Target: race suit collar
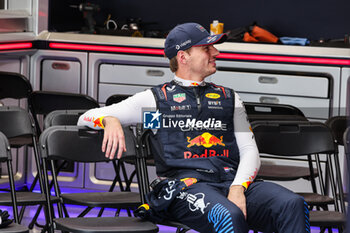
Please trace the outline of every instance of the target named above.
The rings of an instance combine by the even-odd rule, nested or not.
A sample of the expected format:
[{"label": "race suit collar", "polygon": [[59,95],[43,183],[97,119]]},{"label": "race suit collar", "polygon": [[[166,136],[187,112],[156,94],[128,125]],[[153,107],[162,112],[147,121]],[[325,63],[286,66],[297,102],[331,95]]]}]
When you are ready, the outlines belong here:
[{"label": "race suit collar", "polygon": [[205,81],[198,82],[196,81],[190,80],[186,80],[179,77],[175,75],[174,78],[174,80],[178,85],[183,86],[204,86],[206,85]]}]

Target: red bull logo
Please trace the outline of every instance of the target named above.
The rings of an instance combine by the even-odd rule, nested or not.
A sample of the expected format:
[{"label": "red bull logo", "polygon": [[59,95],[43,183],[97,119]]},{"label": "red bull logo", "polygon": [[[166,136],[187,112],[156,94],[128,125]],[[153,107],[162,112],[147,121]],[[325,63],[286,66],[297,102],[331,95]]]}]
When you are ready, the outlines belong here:
[{"label": "red bull logo", "polygon": [[225,145],[223,142],[223,136],[222,136],[219,138],[207,132],[204,133],[192,139],[189,137],[187,137],[187,142],[190,143],[186,146],[189,147],[191,147],[195,145],[198,146],[203,146],[207,148],[218,145],[225,146]]},{"label": "red bull logo", "polygon": [[103,117],[99,117],[101,118],[97,118],[97,119],[93,121],[94,125],[94,127],[97,127],[104,128],[103,124],[102,123]]},{"label": "red bull logo", "polygon": [[229,150],[227,149],[225,149],[221,152],[223,153],[219,153],[215,150],[205,149],[203,154],[199,155],[200,154],[193,154],[193,153],[189,151],[185,151],[184,154],[184,159],[204,158],[215,157],[219,157],[217,156],[224,157],[229,157]]}]

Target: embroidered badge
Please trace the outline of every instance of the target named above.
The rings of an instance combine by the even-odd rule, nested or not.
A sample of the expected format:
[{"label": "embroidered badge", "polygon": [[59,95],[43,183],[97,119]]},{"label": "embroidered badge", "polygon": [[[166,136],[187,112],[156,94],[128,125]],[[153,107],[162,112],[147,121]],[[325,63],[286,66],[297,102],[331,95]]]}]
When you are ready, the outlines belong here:
[{"label": "embroidered badge", "polygon": [[180,103],[184,101],[185,99],[186,101],[186,94],[184,93],[180,93],[173,95],[173,100],[176,102]]},{"label": "embroidered badge", "polygon": [[205,96],[208,98],[212,99],[216,99],[220,98],[220,95],[216,93],[207,93]]}]

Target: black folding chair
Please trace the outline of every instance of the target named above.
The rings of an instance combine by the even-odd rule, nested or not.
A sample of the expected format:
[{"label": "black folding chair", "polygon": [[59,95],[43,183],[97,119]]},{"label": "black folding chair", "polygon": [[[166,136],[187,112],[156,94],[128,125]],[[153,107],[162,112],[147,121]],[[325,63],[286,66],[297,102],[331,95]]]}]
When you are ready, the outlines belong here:
[{"label": "black folding chair", "polygon": [[[140,202],[140,194],[138,194],[138,204],[136,205],[130,192],[116,192],[112,193],[104,192],[97,193],[61,194],[55,173],[55,160],[60,159],[83,162],[85,163],[106,162],[110,161],[101,150],[101,146],[103,138],[103,131],[97,131],[89,129],[85,127],[71,126],[53,126],[46,129],[40,137],[40,145],[44,171],[45,189],[49,194],[49,185],[47,165],[49,161],[52,168],[52,178],[54,182],[55,193],[63,202],[58,204],[58,210],[60,218],[53,219],[53,210],[50,208],[50,230],[53,231],[54,229],[72,232],[93,232],[97,233],[102,232],[158,232],[158,227],[154,224],[137,218],[129,217],[123,217],[69,218],[62,218],[62,208],[61,204],[69,202],[75,204],[81,204],[85,199],[89,200],[89,205],[94,205],[98,203],[104,202],[105,207],[120,208],[126,208],[133,206],[136,208]],[[132,131],[129,127],[124,127],[124,133],[126,142],[127,152],[123,153],[124,158],[130,156],[136,159],[136,155],[137,151],[135,137]],[[47,194],[47,204],[51,203],[50,196]],[[114,202],[110,198],[110,194],[114,194]],[[95,196],[95,201],[91,201],[91,195]],[[105,203],[106,195],[109,201]]]},{"label": "black folding chair", "polygon": [[350,120],[349,116],[334,116],[327,119],[327,121],[325,123],[331,130],[333,134],[334,138],[336,144],[340,146],[344,146],[343,136],[346,129],[350,124]]},{"label": "black folding chair", "polygon": [[[281,104],[259,103],[251,102],[245,102],[244,104],[250,122],[253,123],[256,121],[308,121],[308,120],[300,109],[296,107],[291,105]],[[287,165],[268,163],[263,160],[257,177],[258,179],[278,181],[290,181],[300,179],[300,178],[312,181],[312,187],[314,192],[316,192],[316,187],[314,179],[319,175],[317,169],[313,169],[310,174],[310,170],[308,167]],[[326,198],[321,201],[327,203],[332,203],[333,200],[331,198]],[[311,203],[316,203],[314,199],[306,197],[306,200]],[[261,155],[262,159],[263,158],[276,159],[268,155]],[[312,162],[310,157],[308,157],[310,163]]]},{"label": "black folding chair", "polygon": [[[76,109],[86,109],[84,110],[100,107],[97,101],[91,97],[87,95],[81,94],[60,92],[46,91],[34,91],[28,96],[28,101],[29,109],[34,119],[36,130],[39,137],[41,133],[43,126],[43,122],[47,114],[55,110]],[[35,186],[38,179],[37,175],[32,182],[31,191]],[[59,165],[60,163],[62,168],[66,163],[63,161],[58,161]],[[67,166],[75,166],[72,164],[68,164]]]},{"label": "black folding chair", "polygon": [[[143,124],[137,124],[136,131],[136,137],[139,141],[140,147],[142,150],[140,158],[139,157],[140,167],[136,170],[139,171],[138,175],[139,185],[141,185],[140,189],[143,197],[150,191],[150,185],[147,166],[148,168],[149,164],[147,161],[151,161],[155,162],[153,157],[153,153],[157,145],[150,142],[151,137],[155,137],[152,131],[143,129]],[[187,226],[176,221],[165,219],[162,221],[157,223],[157,224],[176,228],[176,233],[184,233],[192,229]],[[145,203],[144,197],[141,203]]]},{"label": "black folding chair", "polygon": [[[46,204],[42,180],[42,171],[40,165],[40,159],[37,146],[37,141],[34,124],[30,115],[27,111],[21,108],[14,106],[4,106],[0,108],[0,131],[5,134],[9,141],[11,148],[19,148],[23,146],[29,145],[34,148],[33,158],[34,157],[38,175],[39,179],[40,189],[42,193],[37,193],[29,191],[17,192],[17,203],[19,206],[23,206],[22,209],[26,206]],[[11,196],[7,193],[0,193],[0,205],[12,205],[12,201]],[[31,229],[38,216],[35,216],[32,223],[29,226]],[[20,223],[23,216],[24,215],[20,214],[19,223]],[[58,198],[53,198],[53,201],[58,201]]]},{"label": "black folding chair", "polygon": [[32,91],[32,87],[28,79],[24,76],[18,73],[6,72],[1,72],[0,70],[0,99],[10,98],[20,100],[18,99],[28,98]]},{"label": "black folding chair", "polygon": [[[348,177],[349,180],[350,169],[349,170],[350,166],[350,125],[348,125],[348,126],[344,133],[343,138],[344,145],[345,155],[346,158],[348,171],[347,172]],[[349,191],[349,186],[348,184],[347,186],[347,191]],[[350,180],[347,181],[349,185],[350,181]],[[348,204],[348,211],[349,209],[350,208]]]},{"label": "black folding chair", "polygon": [[259,120],[284,120],[289,121],[293,120],[295,121],[299,120],[303,121],[307,121],[307,119],[304,114],[300,109],[296,107],[291,105],[281,104],[264,103],[252,102],[244,102],[244,106],[249,120],[251,122]]},{"label": "black folding chair", "polygon": [[55,110],[62,110],[83,109],[88,110],[88,109],[100,107],[97,101],[88,95],[71,93],[58,92],[44,91],[35,91],[30,94],[28,101],[29,101],[29,108],[34,118],[36,124],[38,135],[42,132],[39,121],[40,116],[44,117],[51,112]]},{"label": "black folding chair", "polygon": [[[321,206],[324,210],[310,211],[310,225],[325,228],[337,227],[341,232],[345,223],[345,216],[339,208],[337,194],[343,195],[343,188],[341,184],[340,169],[338,156],[330,129],[325,124],[318,122],[294,121],[257,121],[252,123],[252,127],[260,153],[269,154],[278,156],[291,157],[303,156],[307,155],[311,156],[315,156],[316,163],[319,174],[320,189],[320,193],[298,193],[306,198],[309,205]],[[329,177],[334,201],[328,203],[326,194],[322,169],[319,154],[325,154],[327,158],[326,163],[330,164],[325,168],[329,170]],[[327,211],[327,204],[333,204],[336,211]],[[304,162],[307,163],[312,175],[313,167],[309,159]],[[334,173],[333,166],[336,170]],[[308,202],[307,200],[311,201],[312,203]],[[316,187],[315,184],[311,185]]]},{"label": "black folding chair", "polygon": [[11,194],[11,198],[13,210],[13,214],[15,222],[9,225],[4,228],[1,228],[0,231],[4,233],[29,233],[29,229],[26,227],[19,224],[18,225],[19,221],[17,205],[17,200],[15,186],[13,171],[12,164],[12,157],[9,143],[7,138],[1,131],[0,134],[0,163],[6,163],[7,165],[7,169],[8,173],[10,190]]},{"label": "black folding chair", "polygon": [[[18,73],[0,71],[0,100],[4,100],[0,102],[0,106],[11,105],[19,106],[20,104],[20,100],[25,99],[27,104],[27,100],[29,96],[32,91],[32,87],[28,79],[24,76]],[[16,100],[15,103],[9,102],[12,100]],[[1,166],[0,168],[0,175],[1,173]]]},{"label": "black folding chair", "polygon": [[[124,171],[126,170],[125,165],[126,164],[136,165],[133,163],[135,162],[133,159],[129,158],[123,158],[123,159],[119,161],[118,165],[120,166],[123,171],[123,176],[126,183],[126,187],[125,188],[126,190],[130,190],[130,186],[134,179],[136,175],[136,170],[132,171],[130,175],[128,176]],[[109,106],[113,104],[118,103],[130,97],[130,95],[124,94],[116,94],[109,96],[106,101],[106,106]],[[146,159],[146,165],[149,166],[155,166],[154,159],[150,157]]]},{"label": "black folding chair", "polygon": [[119,94],[115,94],[110,96],[109,96],[106,101],[105,105],[108,106],[113,104],[116,103],[120,102],[128,98],[129,97],[131,96],[129,95]]},{"label": "black folding chair", "polygon": [[[338,149],[338,147],[344,146],[344,144],[343,137],[346,129],[350,124],[350,120],[349,116],[332,116],[334,117],[330,117],[325,123],[331,130],[332,131],[335,143],[337,145],[336,149]],[[343,200],[341,203],[344,203],[345,200],[347,200],[347,195],[348,194],[344,193],[344,197],[339,197],[344,199]],[[342,208],[345,209],[344,205]]]},{"label": "black folding chair", "polygon": [[86,112],[86,110],[82,110],[76,109],[78,110],[55,110],[51,112],[45,117],[44,122],[44,129],[45,129],[52,126],[63,125],[77,125],[79,118],[82,114]]},{"label": "black folding chair", "polygon": [[[78,119],[86,110],[56,110],[49,113],[45,118],[44,125],[44,129],[48,128],[52,126],[65,125],[77,125]],[[110,161],[113,165],[115,176],[109,189],[109,192],[113,192],[118,182],[120,191],[129,191],[131,189],[125,190],[121,179],[119,174],[120,172],[120,164],[122,163],[117,163],[116,160]],[[97,216],[102,216],[104,209],[105,204],[103,203],[110,201],[115,202],[114,194],[109,194],[109,198],[112,197],[112,200],[108,200],[107,195],[104,200],[100,205],[103,206]],[[140,204],[139,197],[138,199],[139,194],[131,192],[128,193],[131,194],[131,198],[134,198],[136,204]],[[93,207],[87,207],[79,216],[81,217],[86,215]],[[60,169],[65,164],[63,162],[56,170],[59,174]],[[122,167],[122,171],[125,177],[127,177],[125,167]],[[127,209],[129,216],[131,216],[129,209]],[[95,199],[94,194],[90,198]],[[99,207],[96,203],[94,207]],[[129,159],[134,160],[134,157]],[[85,198],[85,202],[88,202]],[[68,215],[67,211],[65,215]],[[118,209],[119,214],[120,209]]]}]

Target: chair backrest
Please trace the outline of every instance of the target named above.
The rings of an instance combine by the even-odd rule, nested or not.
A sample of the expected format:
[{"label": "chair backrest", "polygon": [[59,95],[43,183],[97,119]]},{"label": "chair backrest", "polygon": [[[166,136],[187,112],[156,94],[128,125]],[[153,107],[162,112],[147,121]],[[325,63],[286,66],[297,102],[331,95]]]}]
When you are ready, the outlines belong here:
[{"label": "chair backrest", "polygon": [[[345,153],[348,161],[350,162],[350,125],[348,125],[348,126],[344,133],[343,138]],[[349,171],[347,172],[350,172],[350,170],[348,169]],[[350,163],[348,164],[349,166],[350,164]]]},{"label": "chair backrest", "polygon": [[307,119],[303,113],[300,109],[292,105],[278,104],[260,103],[252,102],[244,102],[244,105],[250,122],[258,120],[277,120],[292,121],[290,120],[299,121],[307,121]]},{"label": "chair backrest", "polygon": [[336,116],[329,118],[326,122],[326,124],[331,130],[333,134],[335,141],[338,145],[344,145],[343,136],[346,129],[350,124],[350,120],[349,116]]},{"label": "chair backrest", "polygon": [[9,98],[19,99],[24,98],[28,98],[30,94],[32,91],[32,87],[28,79],[24,76],[18,73],[4,72],[0,72],[0,99]]},{"label": "chair backrest", "polygon": [[[42,158],[53,160],[61,159],[69,161],[80,162],[100,162],[109,161],[109,159],[105,157],[105,153],[102,152],[101,148],[103,137],[103,131],[98,131],[90,129],[86,127],[74,126],[53,126],[44,130],[44,131],[40,137],[40,145]],[[124,127],[124,133],[127,151],[123,153],[123,157],[135,157],[136,153],[136,143],[134,135],[130,127]]]},{"label": "chair backrest", "polygon": [[28,101],[31,114],[32,112],[37,129],[38,135],[41,131],[38,117],[40,115],[44,116],[55,110],[78,109],[88,109],[100,107],[97,101],[88,95],[71,93],[58,92],[44,91],[35,91],[30,94]]},{"label": "chair backrest", "polygon": [[8,139],[11,139],[17,137],[29,135],[35,135],[35,129],[34,124],[29,113],[25,110],[19,107],[15,106],[0,106],[0,131],[4,133]]},{"label": "chair backrest", "polygon": [[17,200],[15,190],[14,178],[12,164],[12,157],[9,142],[5,134],[3,134],[0,130],[0,162],[7,162],[7,167],[9,180],[11,195],[13,211],[14,218],[16,223],[19,223],[18,211],[17,206]]},{"label": "chair backrest", "polygon": [[335,146],[332,134],[329,128],[324,123],[318,122],[296,121],[257,121],[252,123],[252,128],[259,151],[261,153],[283,156],[296,156],[320,153],[335,153]]},{"label": "chair backrest", "polygon": [[56,110],[51,112],[45,117],[44,124],[44,129],[56,125],[77,125],[77,124],[79,117],[87,110]]},{"label": "chair backrest", "polygon": [[11,153],[9,143],[7,138],[0,130],[0,162],[4,162],[8,160],[11,160]]},{"label": "chair backrest", "polygon": [[124,100],[131,96],[132,95],[116,94],[114,95],[112,95],[108,97],[105,104],[106,104],[106,106],[112,105],[112,104],[120,102],[123,100]]}]

